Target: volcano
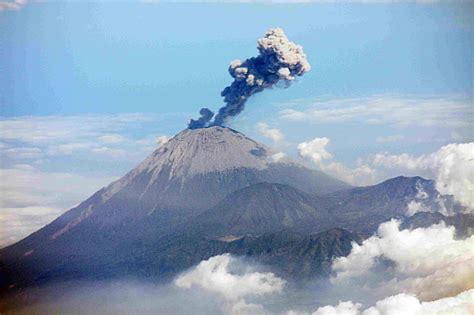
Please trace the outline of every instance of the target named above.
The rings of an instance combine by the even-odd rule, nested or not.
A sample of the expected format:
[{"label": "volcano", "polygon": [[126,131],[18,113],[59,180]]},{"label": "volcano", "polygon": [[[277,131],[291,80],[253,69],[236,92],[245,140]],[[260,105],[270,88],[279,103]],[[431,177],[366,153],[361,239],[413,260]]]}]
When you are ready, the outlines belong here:
[{"label": "volcano", "polygon": [[127,244],[133,244],[133,248],[161,238],[179,225],[215,206],[228,195],[255,184],[264,182],[289,185],[307,194],[322,195],[351,187],[321,172],[308,169],[291,160],[277,161],[274,157],[275,152],[261,144],[230,128],[216,126],[192,130],[188,129],[181,132],[155,151],[134,169],[123,177],[97,192],[81,204],[65,213],[48,225],[21,241],[0,251],[0,258],[4,269],[12,263],[17,266],[23,266],[25,282],[29,275],[36,274],[38,266],[51,266],[63,270],[77,266],[76,274],[84,274],[81,266],[90,264],[89,259],[111,263],[130,257],[129,251],[122,248]]},{"label": "volcano", "polygon": [[[309,169],[289,159],[277,159],[276,152],[236,131],[225,127],[214,127],[184,130],[160,147],[128,174],[99,191],[43,228],[17,243],[0,250],[0,293],[20,292],[22,288],[43,285],[57,281],[135,277],[164,281],[204,259],[227,252],[254,257],[263,263],[274,266],[277,273],[297,273],[299,277],[327,275],[333,257],[348,255],[352,242],[359,242],[362,235],[368,235],[382,222],[393,217],[402,216],[406,209],[406,201],[415,199],[419,188],[423,186],[433,199],[440,197],[432,182],[419,178],[399,177],[374,186],[354,188],[347,184],[321,172]],[[311,266],[302,271],[298,266]]]}]

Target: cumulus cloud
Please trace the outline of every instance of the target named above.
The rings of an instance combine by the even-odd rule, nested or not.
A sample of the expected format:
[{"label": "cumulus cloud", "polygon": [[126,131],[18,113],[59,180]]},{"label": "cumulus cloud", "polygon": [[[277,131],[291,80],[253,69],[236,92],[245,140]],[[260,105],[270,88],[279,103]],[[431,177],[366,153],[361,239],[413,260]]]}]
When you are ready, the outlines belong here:
[{"label": "cumulus cloud", "polygon": [[350,168],[339,162],[333,161],[332,160],[334,156],[327,149],[327,147],[330,143],[330,139],[325,137],[321,138],[315,138],[310,141],[300,143],[297,147],[299,155],[304,158],[308,159],[315,163],[320,169],[342,180],[355,185],[373,184],[373,176],[375,171],[368,165],[360,163],[354,168]]},{"label": "cumulus cloud", "polygon": [[426,228],[420,228],[412,230],[399,230],[400,222],[395,219],[380,225],[377,234],[364,241],[361,245],[353,242],[351,252],[348,256],[336,258],[332,266],[337,275],[332,279],[333,283],[340,283],[355,278],[369,281],[373,269],[379,263],[386,259],[393,263],[392,270],[393,274],[390,280],[381,284],[384,290],[415,294],[425,300],[430,300],[454,295],[474,287],[474,235],[466,239],[455,239],[455,227],[446,227],[443,223]]},{"label": "cumulus cloud", "polygon": [[436,182],[436,188],[441,194],[453,195],[455,199],[463,205],[474,210],[474,142],[461,144],[453,143],[442,147],[436,152],[429,154],[417,156],[406,154],[397,155],[381,154],[376,155],[373,162],[375,165],[382,166],[386,168],[398,168],[410,170],[422,170],[429,171],[433,176]]},{"label": "cumulus cloud", "polygon": [[[388,297],[382,300],[376,302],[374,306],[364,310],[360,310],[362,305],[351,301],[341,302],[336,306],[326,306],[318,308],[312,315],[394,315],[398,314],[411,315],[441,315],[445,314],[456,315],[472,314],[474,311],[474,290],[469,290],[456,296],[441,299],[429,302],[423,302],[414,296],[402,293],[397,295]],[[287,313],[290,315],[299,313]]]},{"label": "cumulus cloud", "polygon": [[330,139],[323,137],[325,138],[315,138],[310,141],[300,143],[297,147],[299,153],[302,157],[311,159],[314,163],[319,164],[324,160],[330,159],[334,156],[326,150],[326,146],[330,143]]},{"label": "cumulus cloud", "polygon": [[166,136],[161,136],[156,139],[156,144],[160,147],[166,144],[170,139],[170,137]]},{"label": "cumulus cloud", "polygon": [[222,255],[215,256],[201,262],[194,268],[178,277],[174,282],[176,286],[185,289],[189,289],[195,287],[218,295],[225,300],[225,310],[230,314],[260,314],[264,312],[263,306],[256,304],[248,304],[244,299],[250,297],[256,297],[281,292],[285,283],[283,280],[277,277],[272,273],[263,273],[249,270],[248,268],[244,268],[243,272],[239,273],[232,269],[233,265],[238,264],[235,258],[226,253]]},{"label": "cumulus cloud", "polygon": [[353,303],[352,301],[348,301],[346,302],[341,302],[336,306],[335,307],[331,306],[325,306],[317,309],[312,315],[356,315],[359,313],[359,309],[362,305],[358,303]]},{"label": "cumulus cloud", "polygon": [[280,130],[276,128],[272,128],[267,124],[263,122],[258,122],[257,127],[258,131],[265,137],[270,139],[274,142],[276,143],[280,142],[284,140],[284,136]]}]

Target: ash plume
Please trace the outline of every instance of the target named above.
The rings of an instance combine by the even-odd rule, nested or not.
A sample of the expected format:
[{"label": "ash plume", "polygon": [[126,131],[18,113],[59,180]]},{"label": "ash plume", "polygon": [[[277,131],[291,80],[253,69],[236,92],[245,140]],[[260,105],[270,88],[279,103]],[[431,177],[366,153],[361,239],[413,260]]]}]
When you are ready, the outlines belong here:
[{"label": "ash plume", "polygon": [[266,32],[263,38],[259,39],[257,48],[259,52],[258,56],[247,59],[243,61],[239,60],[235,60],[230,63],[229,73],[235,79],[230,85],[224,88],[220,95],[224,97],[225,106],[221,107],[215,117],[212,111],[206,108],[202,108],[200,112],[201,116],[197,119],[191,119],[187,128],[194,129],[218,125],[223,125],[228,119],[237,115],[242,112],[245,107],[245,103],[249,97],[268,88],[272,87],[279,82],[284,82],[283,86],[288,87],[297,76],[301,76],[310,70],[310,65],[307,60],[302,47],[288,40],[284,32],[281,28],[274,28]]},{"label": "ash plume", "polygon": [[213,118],[214,114],[214,112],[213,112],[207,108],[202,108],[199,113],[201,116],[197,120],[191,119],[188,125],[189,130],[190,129],[196,129],[201,128],[207,125],[209,121]]}]

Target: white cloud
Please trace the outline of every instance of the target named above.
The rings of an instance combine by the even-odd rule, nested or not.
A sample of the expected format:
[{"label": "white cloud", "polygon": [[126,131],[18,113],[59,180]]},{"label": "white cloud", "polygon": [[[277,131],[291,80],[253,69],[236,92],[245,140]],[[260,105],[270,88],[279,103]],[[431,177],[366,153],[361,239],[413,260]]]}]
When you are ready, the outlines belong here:
[{"label": "white cloud", "polygon": [[382,95],[358,98],[336,99],[326,100],[322,99],[302,100],[288,105],[293,107],[298,106],[307,108],[301,109],[286,108],[280,112],[280,118],[291,121],[304,121],[320,123],[350,123],[381,124],[393,126],[419,126],[443,128],[469,128],[474,121],[474,109],[470,99],[452,97],[446,98],[397,97],[397,96]]},{"label": "white cloud", "polygon": [[368,165],[360,163],[353,169],[347,167],[341,163],[333,161],[324,162],[326,160],[330,160],[334,157],[326,148],[330,143],[330,139],[324,137],[322,138],[315,138],[311,141],[299,143],[297,147],[300,156],[311,160],[323,171],[335,177],[352,184],[359,185],[371,184],[373,181],[374,170]]},{"label": "white cloud", "polygon": [[249,296],[256,296],[279,292],[283,289],[284,281],[271,273],[249,272],[238,274],[231,273],[230,269],[230,265],[236,261],[228,254],[223,255],[215,256],[203,261],[192,270],[180,276],[175,280],[175,284],[181,288],[190,288],[194,286],[223,296],[226,300],[237,300]]},{"label": "white cloud", "polygon": [[350,302],[352,301],[341,302],[336,306],[326,306],[317,309],[312,315],[396,315],[400,314],[407,315],[442,315],[446,314],[453,315],[459,315],[472,314],[474,310],[474,290],[469,290],[453,297],[450,297],[428,302],[422,302],[412,295],[402,293],[397,295],[388,297],[382,300],[377,301],[375,305],[365,310],[361,311],[361,304]]},{"label": "white cloud", "polygon": [[374,176],[376,171],[370,166],[366,164],[359,163],[356,167],[350,168],[341,163],[337,162],[329,162],[327,163],[323,163],[319,166],[323,171],[329,174],[346,182],[354,185],[359,186],[369,185],[374,183]]},{"label": "white cloud", "polygon": [[166,136],[161,136],[156,139],[156,144],[160,147],[166,144],[170,139],[170,137]]},{"label": "white cloud", "polygon": [[334,306],[325,306],[317,309],[312,315],[356,315],[359,313],[359,309],[362,305],[358,303],[353,303],[352,301],[348,301],[346,302],[340,302],[337,306],[333,307]]},{"label": "white cloud", "polygon": [[436,181],[436,189],[443,194],[453,195],[455,199],[465,206],[474,209],[474,142],[459,144],[453,143],[442,147],[436,152],[426,155],[417,156],[417,157],[406,154],[397,155],[379,154],[376,155],[373,162],[375,165],[382,166],[386,168],[399,168],[411,170],[425,170],[430,171]]},{"label": "white cloud", "polygon": [[279,152],[277,153],[276,153],[270,156],[271,161],[276,163],[279,162],[283,161],[287,156],[284,152]]},{"label": "white cloud", "polygon": [[267,124],[263,122],[259,122],[257,125],[257,128],[262,135],[267,138],[271,139],[272,141],[276,143],[280,142],[284,140],[284,136],[280,130],[276,128],[272,128]]},{"label": "white cloud", "polygon": [[[412,200],[408,203],[407,208],[406,215],[408,216],[412,216],[417,213],[420,212],[431,212],[432,210],[431,208],[426,205],[423,201],[429,198],[428,194],[424,189],[420,182],[416,182],[416,187],[417,193],[415,197],[415,200]],[[448,213],[444,213],[442,214],[446,214]]]},{"label": "white cloud", "polygon": [[281,292],[285,283],[283,280],[277,277],[272,273],[262,273],[245,269],[243,273],[233,273],[231,268],[233,264],[238,264],[237,260],[228,254],[223,255],[215,256],[201,262],[194,268],[178,277],[175,281],[175,285],[184,289],[196,288],[219,295],[220,297],[224,299],[226,312],[233,314],[256,314],[252,312],[263,313],[263,307],[256,304],[248,304],[243,298],[256,297]]},{"label": "white cloud", "polygon": [[98,178],[81,176],[77,174],[41,171],[27,164],[21,164],[9,169],[0,169],[0,224],[2,228],[0,234],[0,247],[18,240],[37,230],[65,211],[82,201],[96,191],[117,178],[113,177],[102,177]]},{"label": "white cloud", "polygon": [[332,279],[333,283],[343,283],[353,279],[357,279],[368,282],[373,274],[372,270],[380,259],[387,259],[394,264],[392,268],[393,276],[389,281],[380,283],[380,290],[387,290],[394,293],[403,292],[414,294],[424,299],[430,300],[454,295],[474,287],[474,235],[466,239],[455,239],[455,227],[446,227],[443,223],[426,228],[420,228],[412,230],[399,230],[400,221],[393,220],[380,225],[377,234],[367,239],[360,245],[353,243],[351,252],[348,256],[335,259],[332,269],[336,272],[336,276]]},{"label": "white cloud", "polygon": [[326,150],[326,146],[330,143],[330,139],[323,137],[325,138],[315,138],[310,141],[300,143],[297,147],[299,153],[301,157],[311,159],[315,163],[319,165],[323,160],[330,159],[334,156]]}]

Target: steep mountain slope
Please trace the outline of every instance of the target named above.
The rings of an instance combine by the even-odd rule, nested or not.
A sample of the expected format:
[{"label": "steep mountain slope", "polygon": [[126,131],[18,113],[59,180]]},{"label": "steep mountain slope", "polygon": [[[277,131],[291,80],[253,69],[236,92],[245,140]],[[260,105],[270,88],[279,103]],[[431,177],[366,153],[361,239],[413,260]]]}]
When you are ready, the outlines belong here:
[{"label": "steep mountain slope", "polygon": [[192,227],[192,232],[201,234],[211,238],[246,235],[259,235],[264,233],[286,229],[294,229],[300,231],[320,231],[335,225],[335,224],[327,210],[328,206],[326,200],[320,197],[308,194],[290,186],[286,185],[270,183],[258,183],[230,194],[216,206],[206,211],[186,224]]}]

